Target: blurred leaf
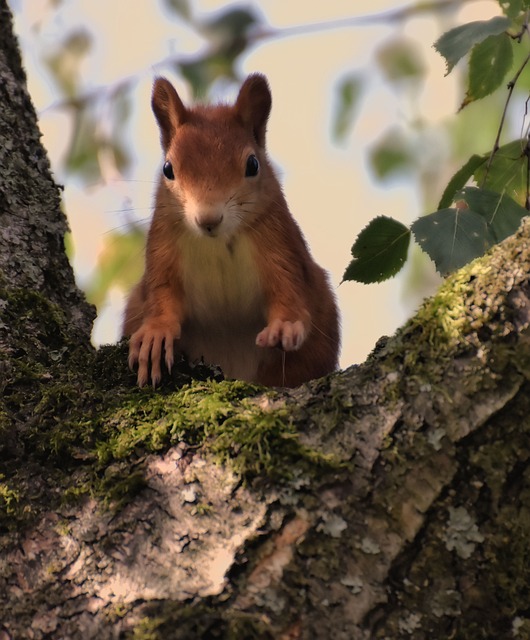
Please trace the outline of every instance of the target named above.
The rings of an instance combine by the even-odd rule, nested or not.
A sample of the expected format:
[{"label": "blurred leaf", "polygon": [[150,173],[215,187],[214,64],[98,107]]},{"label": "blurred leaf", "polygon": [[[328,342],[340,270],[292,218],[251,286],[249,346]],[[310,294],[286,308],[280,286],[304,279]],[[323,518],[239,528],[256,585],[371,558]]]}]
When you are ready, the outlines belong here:
[{"label": "blurred leaf", "polygon": [[500,242],[517,231],[523,218],[529,213],[526,209],[518,204],[507,195],[487,190],[474,187],[467,187],[461,191],[458,195],[462,200],[466,202],[469,208],[483,217],[486,221],[492,232],[496,242]]},{"label": "blurred leaf", "polygon": [[369,154],[371,165],[378,179],[382,180],[387,179],[393,175],[410,169],[414,164],[415,159],[407,139],[400,129],[392,129],[386,133],[380,141],[371,149]]},{"label": "blurred leaf", "polygon": [[512,19],[517,18],[521,13],[523,11],[530,9],[530,0],[499,0],[499,3],[503,12],[507,16]]},{"label": "blurred leaf", "polygon": [[353,280],[367,284],[385,280],[395,275],[402,267],[406,259],[411,235],[410,229],[401,223],[389,217],[379,216],[371,221],[361,232],[357,238],[352,248],[353,259],[344,274],[343,281]]},{"label": "blurred leaf", "polygon": [[350,75],[343,79],[337,88],[338,100],[333,126],[333,136],[336,142],[344,140],[351,128],[357,112],[358,104],[362,89],[362,79],[356,75]]},{"label": "blurred leaf", "polygon": [[249,29],[259,23],[259,18],[250,10],[237,8],[226,10],[212,20],[203,22],[199,28],[202,33],[207,37],[210,43],[210,48],[206,53],[193,60],[178,64],[177,69],[191,85],[195,98],[204,98],[207,94],[212,83],[222,77],[234,80],[238,77],[235,67],[238,59],[248,48],[250,43]]},{"label": "blurred leaf", "polygon": [[420,218],[413,223],[411,227],[416,240],[420,246],[430,257],[441,275],[445,275],[461,267],[482,254],[495,243],[495,239],[485,219],[477,213],[466,208],[450,208],[440,210]]},{"label": "blurred leaf", "polygon": [[512,41],[505,32],[495,36],[490,36],[473,48],[470,56],[468,78],[468,86],[465,98],[461,108],[476,100],[484,97],[490,94],[500,86],[513,63],[513,54]]},{"label": "blurred leaf", "polygon": [[113,153],[116,168],[122,173],[129,167],[131,159],[128,150],[128,132],[127,128],[132,110],[131,99],[129,91],[122,85],[113,92],[110,106],[111,110],[110,116],[112,123],[109,136],[103,142]]},{"label": "blurred leaf", "polygon": [[86,293],[89,301],[99,307],[103,304],[111,288],[116,286],[127,289],[134,285],[140,279],[143,269],[143,262],[142,257],[145,244],[145,235],[142,225],[134,224],[127,233],[115,232],[105,236],[104,246],[98,258],[96,267]]},{"label": "blurred leaf", "polygon": [[89,109],[83,109],[79,108],[75,110],[74,119],[73,133],[67,153],[64,161],[66,170],[72,173],[78,173],[88,182],[93,182],[100,178],[100,171],[98,159],[99,144],[97,140],[97,124],[93,114]]},{"label": "blurred leaf", "polygon": [[57,52],[45,59],[45,61],[52,74],[55,81],[65,96],[71,98],[75,97],[78,91],[80,76],[80,67],[83,59],[89,51],[92,44],[92,39],[90,34],[85,30],[77,30],[70,34],[62,44]]},{"label": "blurred leaf", "polygon": [[207,95],[212,84],[221,77],[236,81],[237,77],[234,65],[234,59],[223,54],[216,53],[191,62],[180,63],[178,66],[178,72],[190,83],[193,93],[195,99],[204,99]]},{"label": "blurred leaf", "polygon": [[237,40],[244,39],[246,43],[249,28],[259,22],[257,15],[249,9],[237,8],[230,8],[222,11],[218,16],[211,20],[205,21],[201,26],[201,31],[211,40],[213,44],[222,48],[230,48],[232,43]]},{"label": "blurred leaf", "polygon": [[187,21],[191,20],[191,12],[188,0],[164,0],[166,5],[168,9]]},{"label": "blurred leaf", "polygon": [[449,207],[454,201],[454,197],[457,191],[463,188],[478,168],[487,161],[487,156],[481,156],[474,154],[453,176],[446,187],[438,205],[438,209],[444,209]]},{"label": "blurred leaf", "polygon": [[465,24],[452,29],[441,36],[434,44],[435,49],[446,59],[446,75],[449,74],[459,60],[471,50],[473,46],[484,40],[489,36],[499,34],[508,29],[512,21],[505,17],[498,16],[486,21],[478,21]]},{"label": "blurred leaf", "polygon": [[489,169],[486,162],[477,168],[474,174],[474,178],[477,184],[486,189],[500,193],[506,193],[520,204],[524,204],[526,197],[527,163],[527,158],[524,152],[527,143],[524,139],[514,141],[500,147],[494,156]]},{"label": "blurred leaf", "polygon": [[[79,175],[84,181],[90,183],[95,182],[101,178],[100,160],[102,154],[106,154],[106,161],[112,161],[117,169],[121,172],[125,171],[130,163],[130,157],[128,149],[128,137],[127,125],[131,109],[129,92],[122,87],[113,92],[111,99],[104,103],[104,114],[96,108],[100,105],[95,103],[80,107],[73,108],[74,125],[72,138],[64,160],[65,168],[70,173]],[[103,120],[105,115],[108,121]]]},{"label": "blurred leaf", "polygon": [[425,64],[423,63],[421,51],[413,41],[400,37],[392,40],[379,49],[376,54],[376,58],[379,65],[387,80],[391,82],[399,82],[405,80],[418,79],[425,75],[426,69]]}]

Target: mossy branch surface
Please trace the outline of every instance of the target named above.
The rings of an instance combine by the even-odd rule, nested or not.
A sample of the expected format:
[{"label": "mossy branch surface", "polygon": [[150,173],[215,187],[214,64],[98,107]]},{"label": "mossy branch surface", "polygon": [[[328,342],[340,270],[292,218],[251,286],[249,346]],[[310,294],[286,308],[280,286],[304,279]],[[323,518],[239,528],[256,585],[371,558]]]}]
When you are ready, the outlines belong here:
[{"label": "mossy branch surface", "polygon": [[452,276],[392,338],[381,340],[365,364],[289,392],[222,380],[218,371],[182,362],[159,390],[137,389],[127,366],[127,344],[94,350],[88,342],[93,312],[77,288],[63,248],[66,225],[27,91],[7,4],[0,0],[0,217],[0,637],[181,639],[198,638],[330,638],[341,640],[528,637],[530,630],[528,607],[530,519],[530,385],[530,222],[524,222],[520,232]]},{"label": "mossy branch surface", "polygon": [[[19,627],[29,620],[27,605],[47,594],[95,607],[100,638],[110,620],[133,637],[184,638],[181,630],[219,628],[227,639],[243,628],[249,637],[266,638],[308,629],[321,633],[335,625],[337,638],[358,637],[463,637],[500,637],[509,626],[525,629],[528,523],[526,497],[530,428],[528,420],[530,224],[526,223],[518,234],[450,278],[392,338],[382,340],[365,364],[292,391],[266,389],[240,382],[221,380],[218,370],[181,363],[159,390],[135,388],[134,374],[126,369],[127,344],[95,350],[68,337],[61,310],[37,295],[5,291],[4,319],[14,324],[13,350],[4,361],[0,415],[2,432],[0,498],[3,552],[0,579],[5,588],[28,560],[17,556],[16,548],[39,549],[29,566],[38,579],[34,591],[20,602],[14,590],[0,606]],[[66,634],[83,620],[64,611],[46,623]],[[481,610],[489,607],[499,593],[497,613],[485,622]],[[23,322],[42,327],[28,341]],[[219,553],[224,560],[218,573],[212,570]],[[472,588],[462,590],[462,580],[472,581]],[[199,606],[190,604],[189,597],[202,599]],[[168,575],[168,558],[176,563]]]}]

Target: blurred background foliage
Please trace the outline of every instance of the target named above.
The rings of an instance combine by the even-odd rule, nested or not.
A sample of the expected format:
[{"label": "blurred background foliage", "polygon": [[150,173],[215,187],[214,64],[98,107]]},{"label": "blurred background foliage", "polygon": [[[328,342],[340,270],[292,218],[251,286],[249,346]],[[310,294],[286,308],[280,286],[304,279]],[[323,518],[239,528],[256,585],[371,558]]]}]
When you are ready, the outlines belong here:
[{"label": "blurred background foliage", "polygon": [[[345,149],[352,145],[352,133],[367,103],[373,74],[378,74],[388,86],[392,99],[385,107],[398,115],[380,129],[377,138],[364,151],[372,179],[385,187],[403,179],[413,184],[417,194],[418,209],[412,217],[434,210],[449,178],[472,154],[485,154],[492,146],[505,99],[503,86],[481,102],[481,107],[451,114],[444,120],[431,121],[419,106],[428,75],[426,44],[408,36],[403,26],[420,16],[438,22],[440,34],[456,24],[458,12],[473,0],[435,0],[409,3],[369,15],[370,3],[350,2],[351,15],[331,22],[277,28],[269,24],[258,3],[243,4],[219,2],[216,11],[197,13],[192,0],[159,0],[164,11],[159,16],[153,11],[153,19],[172,20],[181,32],[187,32],[199,45],[195,53],[170,52],[164,59],[153,60],[143,69],[105,85],[88,80],[82,69],[93,48],[110,46],[85,25],[67,25],[53,43],[37,19],[33,22],[32,41],[33,55],[40,56],[50,82],[54,84],[56,99],[46,110],[68,112],[72,124],[60,166],[54,167],[59,182],[78,181],[88,186],[112,178],[132,179],[133,160],[130,140],[134,139],[133,91],[136,84],[147,76],[171,72],[188,83],[191,95],[199,99],[216,98],[220,88],[239,84],[243,76],[242,61],[249,51],[282,38],[311,38],[322,30],[349,29],[353,39],[357,30],[366,24],[379,25],[386,35],[373,51],[369,63],[356,65],[345,54],[344,67],[338,70],[333,92],[329,99],[333,105],[333,118],[327,134],[334,144]],[[120,210],[123,224],[107,233],[90,277],[84,284],[89,299],[101,308],[114,286],[126,290],[137,280],[144,267],[138,257],[142,252],[150,209],[140,212],[127,195]],[[439,280],[422,258],[419,250],[414,249],[405,285],[414,306],[415,302],[433,289]],[[524,115],[509,113],[506,128],[509,132],[520,131],[525,114],[526,89],[515,99]],[[59,14],[72,0],[42,0],[45,12]],[[460,78],[462,103],[465,98],[466,68],[459,65],[456,71]],[[15,15],[26,12],[24,0],[9,0]],[[519,86],[528,88],[530,79],[527,68]],[[123,7],[123,29],[127,20],[127,3],[120,3]],[[489,9],[500,13],[498,3],[491,0]],[[345,253],[341,263],[345,267],[350,257]],[[380,212],[371,211],[372,218]]]},{"label": "blurred background foliage", "polygon": [[[433,45],[445,60],[447,76],[462,58],[468,57],[465,95],[459,111],[492,94],[502,86],[506,97],[494,142],[490,150],[482,155],[473,153],[450,179],[435,210],[416,219],[410,227],[391,217],[381,215],[371,220],[358,236],[352,247],[352,259],[344,274],[344,280],[368,284],[380,282],[396,275],[406,263],[412,237],[432,260],[438,272],[444,276],[481,256],[494,245],[516,232],[530,208],[530,150],[529,126],[526,120],[529,97],[525,104],[520,132],[517,139],[501,145],[506,115],[509,111],[516,86],[526,94],[528,86],[520,82],[530,62],[530,0],[500,0],[499,7],[505,15],[495,16],[488,20],[477,20],[459,25],[442,34]],[[403,144],[396,139],[396,155],[381,154],[383,162],[378,165],[379,148],[371,159],[381,178],[385,171],[404,160]],[[520,58],[514,66],[514,59]]]}]

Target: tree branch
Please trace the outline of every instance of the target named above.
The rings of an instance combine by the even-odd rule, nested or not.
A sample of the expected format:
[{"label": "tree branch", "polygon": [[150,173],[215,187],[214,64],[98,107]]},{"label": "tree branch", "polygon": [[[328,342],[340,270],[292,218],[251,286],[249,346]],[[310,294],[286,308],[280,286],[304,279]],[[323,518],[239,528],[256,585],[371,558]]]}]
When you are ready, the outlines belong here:
[{"label": "tree branch", "polygon": [[[252,47],[263,41],[277,39],[321,33],[332,30],[370,26],[380,24],[397,24],[428,13],[442,12],[476,0],[433,0],[400,7],[383,12],[350,17],[324,22],[281,28],[273,28],[269,27],[250,29],[247,35],[247,46]],[[162,69],[195,62],[195,59],[172,54],[147,67],[110,84],[98,86],[73,98],[62,99],[55,102],[42,109],[41,113],[51,110],[58,110],[68,108],[82,108],[105,95],[110,96],[114,93],[128,89],[138,82],[140,78],[158,72]],[[215,53],[215,48],[200,58]]]}]

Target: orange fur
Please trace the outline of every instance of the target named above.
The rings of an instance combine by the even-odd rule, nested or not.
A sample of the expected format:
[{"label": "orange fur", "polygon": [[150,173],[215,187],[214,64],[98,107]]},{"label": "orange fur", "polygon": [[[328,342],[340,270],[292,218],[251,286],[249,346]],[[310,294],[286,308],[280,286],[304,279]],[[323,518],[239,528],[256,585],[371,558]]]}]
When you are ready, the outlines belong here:
[{"label": "orange fur", "polygon": [[163,78],[156,79],[151,103],[160,128],[162,148],[172,171],[160,176],[153,219],[147,240],[145,273],[140,283],[133,289],[125,310],[123,335],[130,335],[129,365],[138,365],[138,384],[145,385],[150,377],[154,386],[160,381],[162,356],[170,370],[175,346],[192,360],[202,359],[221,366],[226,376],[276,386],[294,386],[336,370],[340,340],[338,311],[325,273],[313,260],[299,228],[290,213],[278,181],[266,156],[265,135],[271,104],[270,92],[265,77],[254,73],[244,82],[234,105],[185,107],[171,84]]}]

